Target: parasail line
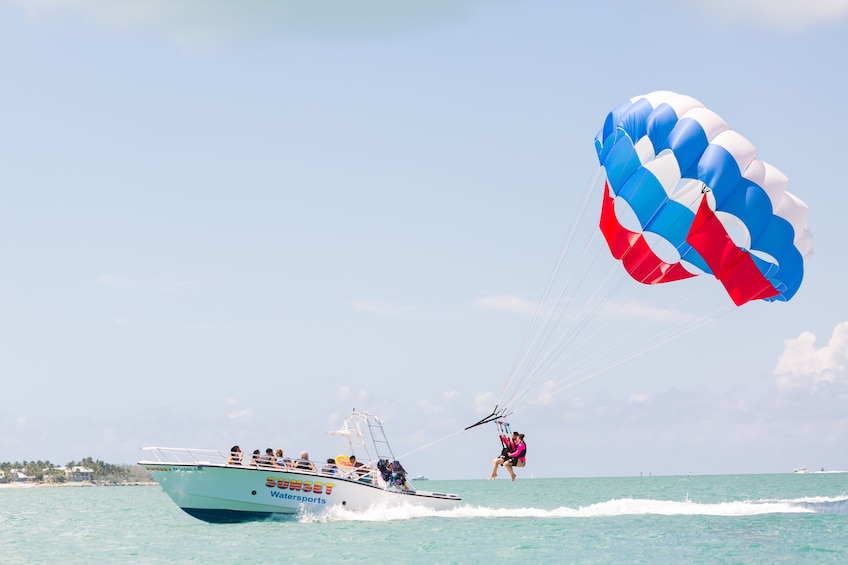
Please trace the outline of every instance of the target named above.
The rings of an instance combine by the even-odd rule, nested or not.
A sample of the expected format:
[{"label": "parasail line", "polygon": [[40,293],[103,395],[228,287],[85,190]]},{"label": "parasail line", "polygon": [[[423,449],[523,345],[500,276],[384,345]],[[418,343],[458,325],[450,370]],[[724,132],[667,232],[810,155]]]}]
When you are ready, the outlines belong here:
[{"label": "parasail line", "polygon": [[[553,384],[563,385],[550,391],[544,396],[539,396],[532,400],[514,408],[512,413],[517,413],[525,408],[539,403],[547,398],[552,397],[572,387],[587,381],[616,367],[624,364],[632,359],[675,339],[675,336],[669,336],[652,344],[639,351],[634,352],[626,356],[617,359],[604,366],[594,369],[578,378],[562,380]],[[694,326],[684,333],[688,333],[709,322],[708,320]]]},{"label": "parasail line", "polygon": [[[540,333],[534,330],[542,317],[541,314],[556,280],[563,263],[570,250],[575,237],[587,211],[593,186],[601,176],[601,170],[596,170],[591,181],[587,184],[577,208],[569,230],[564,240],[556,262],[537,306],[533,317],[517,353],[513,365],[500,393],[500,398],[503,399],[505,393],[520,367],[524,362],[523,360],[528,348],[533,346]],[[519,384],[523,378],[519,377]]]}]

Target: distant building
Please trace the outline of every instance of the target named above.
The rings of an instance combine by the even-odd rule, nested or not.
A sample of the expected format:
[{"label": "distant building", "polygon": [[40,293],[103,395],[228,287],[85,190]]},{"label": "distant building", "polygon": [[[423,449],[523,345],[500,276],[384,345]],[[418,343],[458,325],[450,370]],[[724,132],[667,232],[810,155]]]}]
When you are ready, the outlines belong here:
[{"label": "distant building", "polygon": [[26,481],[31,478],[28,476],[19,469],[12,469],[10,472],[10,479],[13,481],[17,481],[22,482]]},{"label": "distant building", "polygon": [[62,466],[57,468],[57,470],[63,471],[66,481],[80,482],[87,481],[91,481],[93,476],[93,470],[80,466],[75,466],[71,467]]}]

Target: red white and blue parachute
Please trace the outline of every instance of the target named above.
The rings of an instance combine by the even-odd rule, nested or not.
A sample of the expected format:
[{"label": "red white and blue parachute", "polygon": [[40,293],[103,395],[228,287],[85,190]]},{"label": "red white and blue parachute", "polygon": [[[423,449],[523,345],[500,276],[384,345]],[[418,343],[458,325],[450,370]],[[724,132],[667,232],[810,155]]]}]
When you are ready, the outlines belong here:
[{"label": "red white and blue parachute", "polygon": [[812,254],[812,237],[806,224],[808,213],[805,203],[786,191],[787,179],[778,169],[755,158],[755,147],[694,98],[667,91],[657,91],[625,101],[610,112],[594,141],[598,157],[605,174],[605,190],[599,226],[613,255],[634,279],[647,284],[664,283],[709,273],[721,282],[736,306],[752,300],[787,301],[795,295],[804,277],[804,258]]},{"label": "red white and blue parachute", "polygon": [[754,146],[717,115],[692,97],[666,91],[657,91],[625,101],[610,111],[594,141],[600,165],[581,200],[574,205],[575,218],[509,375],[492,413],[480,422],[490,421],[537,403],[546,403],[553,395],[655,349],[750,302],[788,301],[797,293],[804,277],[804,260],[812,254],[813,240],[807,225],[808,208],[801,200],[786,191],[788,180],[778,169],[757,159]]}]

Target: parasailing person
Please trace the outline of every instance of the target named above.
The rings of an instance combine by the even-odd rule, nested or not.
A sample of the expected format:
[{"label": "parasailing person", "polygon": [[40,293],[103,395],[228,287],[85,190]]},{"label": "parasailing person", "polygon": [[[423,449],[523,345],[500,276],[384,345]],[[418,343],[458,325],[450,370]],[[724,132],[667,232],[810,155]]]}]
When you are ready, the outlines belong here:
[{"label": "parasailing person", "polygon": [[501,421],[497,421],[499,436],[502,446],[501,454],[493,460],[492,470],[490,475],[489,480],[494,480],[497,476],[497,470],[498,466],[503,465],[511,476],[511,480],[515,482],[516,476],[512,467],[524,467],[526,463],[526,445],[524,442],[524,435],[517,432],[509,433],[509,424]]}]

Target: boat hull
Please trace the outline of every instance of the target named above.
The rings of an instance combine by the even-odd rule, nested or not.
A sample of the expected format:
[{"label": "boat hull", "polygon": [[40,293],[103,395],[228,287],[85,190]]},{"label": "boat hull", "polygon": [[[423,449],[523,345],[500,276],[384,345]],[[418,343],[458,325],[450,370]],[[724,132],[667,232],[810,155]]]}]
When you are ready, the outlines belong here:
[{"label": "boat hull", "polygon": [[180,508],[196,518],[212,523],[249,521],[278,516],[293,516],[300,512],[321,513],[334,506],[356,511],[364,510],[376,504],[385,503],[415,504],[436,510],[448,510],[456,507],[462,499],[455,494],[385,489],[379,485],[360,482],[355,479],[304,471],[264,469],[215,465],[139,462]]}]

